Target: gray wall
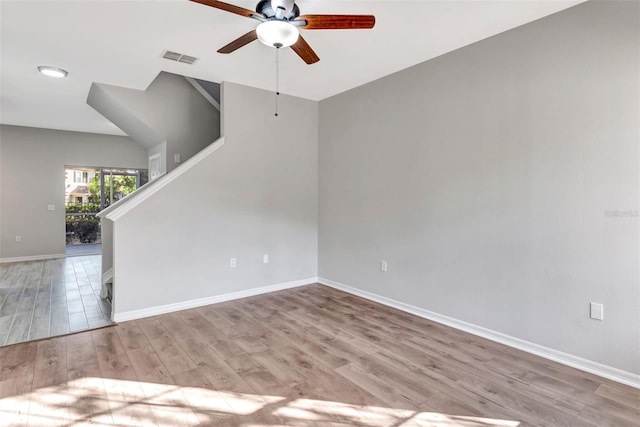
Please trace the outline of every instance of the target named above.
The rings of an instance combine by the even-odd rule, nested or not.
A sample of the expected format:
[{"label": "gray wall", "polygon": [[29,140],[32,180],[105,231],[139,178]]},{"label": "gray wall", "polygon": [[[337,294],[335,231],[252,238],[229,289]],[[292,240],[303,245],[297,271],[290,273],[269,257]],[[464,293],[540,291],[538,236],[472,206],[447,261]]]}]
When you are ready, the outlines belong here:
[{"label": "gray wall", "polygon": [[220,102],[221,88],[221,84],[204,80],[194,79],[215,101]]},{"label": "gray wall", "polygon": [[[639,190],[639,2],[589,2],[507,32],[321,102],[319,109],[319,276],[637,374],[640,370]],[[591,300],[605,304],[605,321],[589,320],[588,304]],[[388,260],[388,273],[380,272],[379,260]]]},{"label": "gray wall", "polygon": [[179,165],[174,162],[174,154],[180,154],[183,162],[220,137],[220,113],[182,76],[161,71],[145,91],[95,83],[92,86],[87,102],[145,147],[150,149],[166,141],[166,172],[170,171]]},{"label": "gray wall", "polygon": [[165,141],[164,137],[150,124],[145,122],[142,116],[138,111],[142,109],[148,108],[145,103],[146,95],[144,91],[120,87],[98,83],[93,83],[90,88],[87,99],[87,104],[89,105],[118,127],[129,136],[144,147],[149,148],[157,146]]},{"label": "gray wall", "polygon": [[[98,167],[147,168],[146,150],[131,139],[125,137],[0,125],[0,259],[61,254],[65,253],[64,184],[64,165]],[[17,234],[23,238],[21,243],[14,242]],[[49,204],[55,205],[55,211],[46,210]]]},{"label": "gray wall", "polygon": [[[270,285],[317,277],[317,103],[297,98],[281,96],[279,118],[273,116],[274,93],[226,83],[223,87],[223,117],[225,144],[179,177],[114,223],[114,269],[115,273],[114,306],[116,314]],[[231,257],[237,258],[237,268],[231,269],[229,265]],[[268,254],[270,258],[268,265],[262,262],[263,254]]]}]

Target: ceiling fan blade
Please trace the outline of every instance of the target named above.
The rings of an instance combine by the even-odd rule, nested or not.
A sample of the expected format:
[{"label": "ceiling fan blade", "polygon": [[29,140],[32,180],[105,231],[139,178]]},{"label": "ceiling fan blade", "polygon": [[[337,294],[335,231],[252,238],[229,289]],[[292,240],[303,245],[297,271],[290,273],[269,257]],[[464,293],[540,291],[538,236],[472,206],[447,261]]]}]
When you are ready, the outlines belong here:
[{"label": "ceiling fan blade", "polygon": [[227,54],[232,52],[240,48],[257,39],[257,34],[255,30],[251,30],[251,31],[231,42],[217,51],[219,53]]},{"label": "ceiling fan blade", "polygon": [[307,21],[307,25],[299,27],[312,30],[317,29],[369,29],[374,27],[375,23],[375,16],[371,15],[303,15],[296,19],[296,21],[303,20]]},{"label": "ceiling fan blade", "polygon": [[236,14],[250,18],[254,15],[258,14],[254,11],[237,6],[219,1],[213,0],[190,0],[190,1],[216,8]]},{"label": "ceiling fan blade", "polygon": [[312,64],[318,62],[320,59],[303,37],[299,35],[297,42],[291,46],[295,53],[301,58],[308,64]]}]

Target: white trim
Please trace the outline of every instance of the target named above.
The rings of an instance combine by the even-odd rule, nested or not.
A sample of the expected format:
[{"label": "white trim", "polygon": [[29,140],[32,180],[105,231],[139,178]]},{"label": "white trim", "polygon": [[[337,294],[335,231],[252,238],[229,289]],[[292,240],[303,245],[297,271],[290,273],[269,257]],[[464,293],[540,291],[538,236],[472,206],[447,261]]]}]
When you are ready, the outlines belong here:
[{"label": "white trim", "polygon": [[173,312],[198,307],[262,294],[311,284],[319,282],[317,277],[314,277],[305,279],[277,284],[218,295],[191,300],[148,308],[113,314],[113,321],[120,322]]},{"label": "white trim", "polygon": [[640,375],[629,372],[540,345],[450,317],[382,296],[355,288],[338,282],[323,278],[318,278],[319,283],[393,308],[476,335],[553,361],[591,373],[608,379],[640,389]]},{"label": "white trim", "polygon": [[42,255],[28,256],[20,257],[0,258],[0,263],[7,263],[18,262],[31,261],[44,260],[61,258],[65,258],[67,254],[51,254],[49,255]]},{"label": "white trim", "polygon": [[184,76],[184,77],[201,95],[219,111],[221,110],[220,105],[196,80],[190,77]]},{"label": "white trim", "polygon": [[113,279],[114,274],[114,270],[112,266],[111,268],[110,268],[102,274],[102,283],[103,285],[107,283],[112,279]]},{"label": "white trim", "polygon": [[98,217],[110,219],[115,222],[125,214],[139,205],[200,162],[200,161],[219,149],[224,145],[224,137],[221,137],[190,158],[178,167],[169,173],[160,177],[137,190],[125,198],[117,202],[113,205],[97,214]]},{"label": "white trim", "polygon": [[114,268],[112,267],[106,271],[102,274],[102,278],[101,287],[100,297],[104,299],[108,297],[108,294],[107,283],[113,279],[114,275]]}]

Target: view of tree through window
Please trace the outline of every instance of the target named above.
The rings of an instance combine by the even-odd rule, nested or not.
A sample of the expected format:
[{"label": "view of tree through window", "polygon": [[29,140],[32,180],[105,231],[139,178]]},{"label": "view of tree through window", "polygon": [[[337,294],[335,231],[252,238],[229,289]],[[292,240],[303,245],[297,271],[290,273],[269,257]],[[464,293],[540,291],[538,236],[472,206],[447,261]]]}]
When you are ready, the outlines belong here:
[{"label": "view of tree through window", "polygon": [[92,243],[100,243],[100,219],[95,215],[99,212],[125,197],[147,182],[147,170],[125,170],[101,168],[65,168],[65,201],[66,223],[66,243],[72,245]]},{"label": "view of tree through window", "polygon": [[[106,175],[105,178],[104,187],[105,199],[103,208],[110,206],[114,202],[118,201],[133,192],[137,187],[137,177],[129,175]],[[90,192],[89,202],[101,204],[101,180],[99,175],[96,175],[87,186]]]}]

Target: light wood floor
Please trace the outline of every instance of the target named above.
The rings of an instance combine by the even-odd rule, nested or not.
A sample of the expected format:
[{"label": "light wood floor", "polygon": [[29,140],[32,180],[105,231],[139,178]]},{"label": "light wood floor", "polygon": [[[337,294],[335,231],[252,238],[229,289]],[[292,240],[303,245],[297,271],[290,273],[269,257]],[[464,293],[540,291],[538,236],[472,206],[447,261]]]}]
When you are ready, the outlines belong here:
[{"label": "light wood floor", "polygon": [[637,426],[640,419],[640,391],[319,285],[309,286],[153,317],[88,332],[0,348],[0,425],[107,425],[324,426]]},{"label": "light wood floor", "polygon": [[5,345],[101,327],[110,324],[111,307],[109,303],[100,298],[100,284],[101,256],[80,256],[56,259],[0,264],[0,345]]}]

